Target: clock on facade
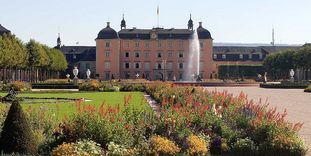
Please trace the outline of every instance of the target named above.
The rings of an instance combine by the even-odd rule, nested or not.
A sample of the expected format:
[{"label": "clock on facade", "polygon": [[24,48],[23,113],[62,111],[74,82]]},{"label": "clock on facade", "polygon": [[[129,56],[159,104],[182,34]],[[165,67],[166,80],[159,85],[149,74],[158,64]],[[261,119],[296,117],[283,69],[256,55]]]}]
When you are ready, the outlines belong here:
[{"label": "clock on facade", "polygon": [[152,40],[153,39],[156,39],[157,37],[157,35],[154,31],[151,35]]}]

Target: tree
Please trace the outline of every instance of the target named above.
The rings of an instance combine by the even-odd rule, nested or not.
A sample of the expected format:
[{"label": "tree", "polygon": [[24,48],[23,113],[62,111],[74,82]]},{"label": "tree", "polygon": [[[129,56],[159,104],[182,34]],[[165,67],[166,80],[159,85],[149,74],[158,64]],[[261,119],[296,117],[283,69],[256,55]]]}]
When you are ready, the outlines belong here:
[{"label": "tree", "polygon": [[31,154],[35,154],[37,150],[36,142],[35,142],[33,133],[32,132],[29,124],[23,111],[21,106],[18,101],[13,101],[4,124],[3,129],[1,133],[0,144],[0,151],[2,151],[5,153],[10,153]]}]

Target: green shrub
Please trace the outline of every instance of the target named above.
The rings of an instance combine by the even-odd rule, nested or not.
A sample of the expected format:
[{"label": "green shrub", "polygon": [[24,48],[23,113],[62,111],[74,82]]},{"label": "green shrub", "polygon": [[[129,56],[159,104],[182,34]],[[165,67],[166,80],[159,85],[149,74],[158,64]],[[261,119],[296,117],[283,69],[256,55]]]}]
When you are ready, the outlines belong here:
[{"label": "green shrub", "polygon": [[6,119],[4,123],[3,130],[1,133],[1,136],[0,141],[1,145],[0,150],[6,153],[11,153],[15,152],[23,154],[33,154],[37,152],[37,147],[35,139],[34,141],[34,136],[29,124],[23,111],[21,106],[18,101],[13,101],[12,105],[11,106]]},{"label": "green shrub", "polygon": [[246,139],[239,139],[232,145],[231,150],[232,151],[234,155],[241,156],[246,156],[255,155],[257,152],[257,148],[254,142],[248,138],[244,138]]},{"label": "green shrub", "polygon": [[283,81],[285,82],[277,83],[261,83],[260,86],[262,88],[277,88],[292,89],[304,89],[308,87],[308,83],[304,82],[293,82]]},{"label": "green shrub", "polygon": [[311,92],[311,85],[310,85],[303,91],[307,92]]}]

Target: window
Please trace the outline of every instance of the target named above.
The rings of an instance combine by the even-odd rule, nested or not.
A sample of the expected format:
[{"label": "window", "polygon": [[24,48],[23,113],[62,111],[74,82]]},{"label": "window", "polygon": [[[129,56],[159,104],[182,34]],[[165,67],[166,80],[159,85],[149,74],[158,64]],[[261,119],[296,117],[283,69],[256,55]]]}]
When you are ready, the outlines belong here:
[{"label": "window", "polygon": [[262,54],[259,54],[259,59],[262,59]]},{"label": "window", "polygon": [[105,78],[106,80],[110,79],[110,73],[109,72],[105,72]]},{"label": "window", "polygon": [[145,58],[149,58],[149,54],[150,56],[149,52],[145,52]]},{"label": "window", "polygon": [[240,54],[239,57],[241,59],[243,59],[243,54]]},{"label": "window", "polygon": [[217,54],[213,54],[213,58],[216,59],[217,59]]},{"label": "window", "polygon": [[173,52],[168,52],[168,57],[171,57],[169,58],[173,57]]},{"label": "window", "polygon": [[202,42],[200,42],[200,48],[203,48],[204,47],[204,43]]},{"label": "window", "polygon": [[125,45],[125,48],[129,48],[130,43],[128,42],[130,41],[126,41],[124,45]]},{"label": "window", "polygon": [[111,62],[105,62],[105,69],[110,69],[111,64],[109,63]]},{"label": "window", "polygon": [[173,66],[173,63],[172,62],[168,62],[167,65],[167,69],[168,69],[172,70]]},{"label": "window", "polygon": [[158,47],[159,49],[162,48],[162,45],[161,41],[158,41]]},{"label": "window", "polygon": [[125,63],[125,68],[128,69],[130,68],[130,63]]},{"label": "window", "polygon": [[140,68],[140,63],[135,63],[135,68],[138,69]]},{"label": "window", "polygon": [[130,54],[128,53],[130,52],[125,52],[125,57],[127,57],[128,58]]},{"label": "window", "polygon": [[140,43],[139,42],[135,42],[135,48],[139,48],[140,47]]},{"label": "window", "polygon": [[162,69],[162,64],[161,63],[157,63],[157,69]]},{"label": "window", "polygon": [[171,49],[173,48],[173,42],[172,41],[168,41],[168,48]]},{"label": "window", "polygon": [[139,52],[135,52],[135,57],[138,58],[139,58],[140,54]]},{"label": "window", "polygon": [[109,48],[110,46],[110,42],[106,42],[105,45],[106,48]]},{"label": "window", "polygon": [[222,59],[226,59],[226,54],[222,54]]},{"label": "window", "polygon": [[179,41],[179,48],[182,49],[183,49],[184,45],[183,46],[183,41]]},{"label": "window", "polygon": [[150,68],[150,63],[149,62],[145,62],[144,64],[144,68],[145,70],[149,70]]},{"label": "window", "polygon": [[158,52],[157,56],[158,58],[162,58],[162,53],[160,52]]},{"label": "window", "polygon": [[181,73],[179,73],[179,80],[182,80],[183,78],[183,74]]},{"label": "window", "polygon": [[179,58],[183,58],[184,57],[183,52],[180,52],[179,54]]},{"label": "window", "polygon": [[110,57],[110,52],[108,51],[106,51],[105,54],[106,57]]},{"label": "window", "polygon": [[148,50],[149,46],[149,42],[146,41],[145,44],[145,48],[147,48]]},{"label": "window", "polygon": [[179,69],[183,69],[183,63],[179,63]]}]

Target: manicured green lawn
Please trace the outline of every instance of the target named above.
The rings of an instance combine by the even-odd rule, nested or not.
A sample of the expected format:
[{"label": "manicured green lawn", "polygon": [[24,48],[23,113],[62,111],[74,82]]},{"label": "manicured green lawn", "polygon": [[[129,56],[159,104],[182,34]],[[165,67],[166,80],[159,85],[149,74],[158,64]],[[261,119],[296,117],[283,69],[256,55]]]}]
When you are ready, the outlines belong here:
[{"label": "manicured green lawn", "polygon": [[[102,103],[104,103],[107,109],[108,105],[115,106],[120,105],[120,109],[122,110],[124,103],[124,98],[131,95],[132,97],[129,104],[130,108],[144,110],[148,111],[151,110],[144,98],[143,93],[139,92],[78,92],[76,93],[31,93],[19,94],[18,97],[36,97],[40,98],[47,97],[73,98],[83,98],[90,101],[83,102],[83,105],[91,105],[99,108]],[[67,116],[77,111],[76,110],[77,108],[74,101],[70,102],[64,102],[48,103],[44,104],[36,103],[35,104],[22,102],[22,106],[26,109],[30,107],[33,108],[41,109],[45,110],[52,115],[56,115],[60,118],[63,118],[66,113]],[[4,96],[8,93],[0,93],[0,96]]]}]

